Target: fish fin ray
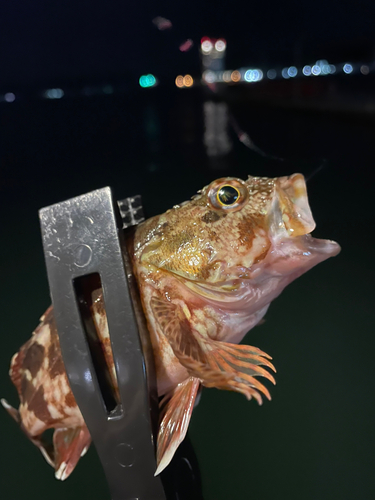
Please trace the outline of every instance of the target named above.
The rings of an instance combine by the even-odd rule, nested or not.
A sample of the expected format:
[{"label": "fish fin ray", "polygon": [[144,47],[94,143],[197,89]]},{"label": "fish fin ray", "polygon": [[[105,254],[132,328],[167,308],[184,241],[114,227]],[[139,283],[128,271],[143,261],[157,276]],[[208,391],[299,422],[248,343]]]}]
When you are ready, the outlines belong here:
[{"label": "fish fin ray", "polygon": [[[254,398],[261,404],[262,398],[258,391],[262,392],[270,400],[269,392],[254,376],[263,376],[274,382],[272,375],[258,365],[262,364],[274,370],[273,365],[266,359],[271,357],[259,349],[251,346],[231,344],[204,338],[192,328],[180,306],[168,301],[153,297],[150,301],[155,317],[163,331],[180,363],[187,369],[190,375],[200,379],[202,384],[207,387],[213,387],[224,390],[230,390],[242,393],[249,399]],[[257,362],[248,364],[251,360]]]},{"label": "fish fin ray", "polygon": [[19,411],[10,405],[5,399],[1,399],[1,404],[13,419],[14,419],[28,439],[38,448],[47,462],[50,466],[54,467],[54,450],[52,445],[43,435],[43,431],[37,435],[30,434],[23,424]]},{"label": "fish fin ray", "polygon": [[276,370],[272,363],[266,359],[260,356],[254,355],[248,355],[244,361],[241,357],[233,355],[233,354],[225,348],[225,358],[229,361],[233,363],[242,368],[254,369],[254,365],[258,366],[261,365],[266,366],[275,372]]},{"label": "fish fin ray", "polygon": [[241,374],[245,373],[254,377],[258,376],[262,376],[266,378],[275,384],[275,380],[272,374],[257,364],[255,364],[237,359],[236,357],[228,353],[224,350],[220,350],[218,351],[214,351],[219,353],[222,358],[231,365],[231,371],[234,369]]},{"label": "fish fin ray", "polygon": [[271,399],[269,392],[266,387],[253,376],[244,372],[239,372],[235,370],[235,368],[228,363],[224,357],[222,357],[220,353],[216,352],[215,351],[214,356],[216,357],[220,356],[221,358],[219,362],[222,368],[226,371],[230,373],[236,373],[238,381],[239,379],[241,383],[244,383],[254,390],[257,390],[265,395],[269,399]]},{"label": "fish fin ray", "polygon": [[200,384],[199,379],[192,377],[178,385],[169,401],[164,407],[163,411],[157,439],[157,468],[155,476],[165,469],[172,459],[178,447],[185,437],[187,431],[195,401]]},{"label": "fish fin ray", "polygon": [[192,333],[190,324],[178,305],[154,297],[151,300],[151,305],[156,318],[177,357],[182,359],[186,359],[186,363],[190,358],[199,363],[207,364],[207,358],[200,345],[196,337]]},{"label": "fish fin ray", "polygon": [[55,477],[60,480],[64,480],[72,473],[78,462],[81,456],[83,456],[87,450],[91,442],[91,437],[87,428],[84,424],[83,426],[72,428],[63,428],[55,429],[53,436],[53,440],[55,455]]},{"label": "fish fin ray", "polygon": [[3,398],[2,398],[0,402],[4,408],[13,419],[15,420],[17,424],[21,424],[21,419],[19,411],[13,407]]}]

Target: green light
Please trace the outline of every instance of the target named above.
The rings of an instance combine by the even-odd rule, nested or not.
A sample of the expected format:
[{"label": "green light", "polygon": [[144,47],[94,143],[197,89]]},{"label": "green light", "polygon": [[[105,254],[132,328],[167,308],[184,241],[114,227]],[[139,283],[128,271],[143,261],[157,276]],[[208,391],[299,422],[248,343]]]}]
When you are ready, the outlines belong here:
[{"label": "green light", "polygon": [[150,86],[151,86],[155,85],[156,81],[155,77],[151,74],[149,74],[148,76],[147,74],[148,84]]},{"label": "green light", "polygon": [[142,88],[145,88],[154,86],[156,83],[156,79],[153,74],[150,74],[146,75],[142,75],[139,79],[139,83]]}]

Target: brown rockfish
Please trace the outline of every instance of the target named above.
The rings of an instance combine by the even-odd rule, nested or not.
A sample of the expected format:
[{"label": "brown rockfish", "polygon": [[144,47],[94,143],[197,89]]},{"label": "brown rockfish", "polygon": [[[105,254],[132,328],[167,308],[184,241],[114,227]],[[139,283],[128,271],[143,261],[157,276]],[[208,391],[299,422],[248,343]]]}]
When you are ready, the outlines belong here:
[{"label": "brown rockfish", "polygon": [[[157,383],[162,409],[157,445],[157,474],[166,467],[186,434],[197,393],[201,385],[239,392],[261,404],[263,395],[270,400],[269,390],[258,380],[262,376],[274,383],[271,372],[275,370],[269,356],[256,347],[238,344],[249,330],[260,322],[272,301],[292,281],[318,263],[339,252],[340,246],[332,241],[315,239],[310,234],[315,225],[308,203],[305,182],[301,173],[287,177],[273,178],[248,177],[247,181],[229,177],[216,180],[202,190],[189,201],[148,220],[136,228],[131,256],[152,343],[156,367]],[[90,435],[71,391],[62,360],[52,307],[49,307],[32,337],[11,360],[10,375],[21,399],[18,411],[2,400],[4,406],[55,469],[57,479],[66,479],[90,444]],[[91,309],[114,389],[117,385],[101,289],[93,293]],[[48,446],[42,435],[48,428],[54,428],[53,443]]]}]

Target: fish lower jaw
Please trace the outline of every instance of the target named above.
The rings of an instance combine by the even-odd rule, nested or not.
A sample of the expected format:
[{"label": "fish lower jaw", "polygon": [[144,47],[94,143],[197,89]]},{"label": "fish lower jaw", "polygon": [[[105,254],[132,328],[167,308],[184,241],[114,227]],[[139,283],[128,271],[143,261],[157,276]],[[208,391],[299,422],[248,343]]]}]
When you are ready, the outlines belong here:
[{"label": "fish lower jaw", "polygon": [[311,252],[315,252],[323,254],[327,256],[326,258],[336,256],[341,250],[340,245],[334,241],[330,240],[321,239],[315,238],[310,234],[305,235],[300,237],[301,243],[307,251]]},{"label": "fish lower jaw", "polygon": [[314,238],[309,233],[303,236],[284,238],[273,242],[273,246],[265,263],[269,273],[278,276],[287,276],[295,273],[299,276],[321,262],[329,258],[337,255],[341,249],[339,245],[333,241]]}]

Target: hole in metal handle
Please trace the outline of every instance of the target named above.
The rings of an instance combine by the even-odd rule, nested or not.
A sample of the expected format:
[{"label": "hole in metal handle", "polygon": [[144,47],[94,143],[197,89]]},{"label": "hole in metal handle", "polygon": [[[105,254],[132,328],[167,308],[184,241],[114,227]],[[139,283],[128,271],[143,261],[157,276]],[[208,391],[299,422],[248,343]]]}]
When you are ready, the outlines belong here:
[{"label": "hole in metal handle", "polygon": [[93,273],[75,278],[73,282],[76,298],[86,339],[88,344],[93,364],[104,404],[108,415],[114,415],[119,416],[123,413],[118,386],[116,371],[114,365],[113,356],[109,333],[108,325],[100,275],[99,273]]}]

